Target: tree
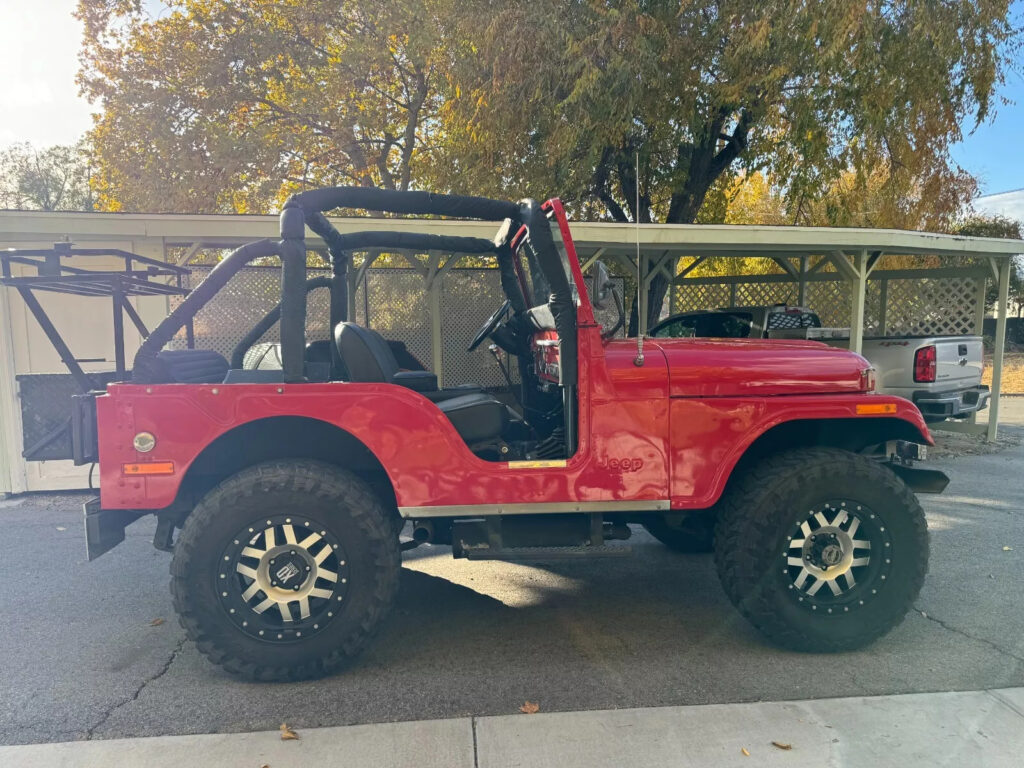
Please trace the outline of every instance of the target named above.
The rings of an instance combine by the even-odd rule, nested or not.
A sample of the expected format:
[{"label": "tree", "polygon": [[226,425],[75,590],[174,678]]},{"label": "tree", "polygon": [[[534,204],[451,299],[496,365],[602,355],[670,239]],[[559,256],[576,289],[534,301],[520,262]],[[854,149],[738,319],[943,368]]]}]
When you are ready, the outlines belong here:
[{"label": "tree", "polygon": [[73,146],[57,145],[38,150],[28,143],[19,143],[0,151],[0,208],[54,211],[93,210],[93,201],[89,181],[91,171],[88,151],[83,143]]},{"label": "tree", "polygon": [[101,207],[112,210],[265,211],[296,189],[309,185],[352,184],[407,189],[417,172],[422,143],[438,106],[438,85],[444,62],[435,0],[405,0],[383,3],[366,0],[236,0],[230,3],[201,0],[169,0],[170,13],[150,20],[137,0],[80,0],[78,11],[86,30],[79,81],[85,93],[104,107],[92,135],[100,161],[96,181]]},{"label": "tree", "polygon": [[[1022,239],[1022,227],[1021,222],[997,215],[993,216],[977,214],[971,214],[954,228],[954,233],[966,236],[1017,239]],[[1024,308],[1024,279],[1021,274],[1021,265],[1016,257],[1010,260],[1009,302],[1017,307],[1017,316],[1020,317]],[[994,281],[989,284],[986,294],[986,305],[993,308],[998,300],[998,286]]]},{"label": "tree", "polygon": [[[513,0],[478,0],[466,14],[470,56],[459,56],[454,78],[456,98],[448,98],[442,111],[446,148],[458,160],[446,163],[440,181],[468,183],[479,193],[515,188],[541,195],[557,189],[579,215],[596,214],[619,221],[694,222],[716,182],[740,170],[764,169],[782,186],[791,209],[801,211],[851,167],[861,174],[884,162],[892,184],[905,184],[908,178],[928,189],[941,189],[959,174],[947,152],[965,120],[990,116],[994,86],[1001,81],[1014,44],[1006,0],[916,2],[912,0],[805,2],[801,0],[621,0],[555,0],[549,3],[520,3]],[[649,324],[655,320],[668,282],[659,276],[651,285]]]}]

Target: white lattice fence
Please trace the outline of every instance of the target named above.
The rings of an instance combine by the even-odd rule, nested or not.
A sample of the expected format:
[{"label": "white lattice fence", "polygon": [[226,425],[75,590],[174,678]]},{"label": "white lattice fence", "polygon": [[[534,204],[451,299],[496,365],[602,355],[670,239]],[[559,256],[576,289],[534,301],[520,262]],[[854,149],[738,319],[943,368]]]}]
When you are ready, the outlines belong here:
[{"label": "white lattice fence", "polygon": [[[885,312],[885,335],[974,334],[976,282],[975,277],[956,277],[891,279],[877,273],[866,285],[864,335],[882,335],[882,282],[888,282]],[[698,311],[723,307],[781,303],[796,304],[798,295],[796,282],[752,282],[682,284],[675,288],[674,312]],[[824,327],[846,327],[850,324],[852,291],[849,282],[836,280],[807,282],[805,304],[818,314]]]},{"label": "white lattice fence", "polygon": [[731,300],[731,287],[726,284],[692,284],[688,285],[684,283],[675,288],[674,312],[678,313],[697,310],[711,309],[730,306]]},{"label": "white lattice fence", "polygon": [[790,283],[761,283],[754,282],[736,284],[735,306],[757,306],[784,303],[795,304],[797,299],[797,285]]},{"label": "white lattice fence", "polygon": [[977,288],[976,277],[951,277],[935,279],[898,279],[888,280],[886,323],[886,335],[912,335],[971,334],[975,332],[975,309],[974,304]]}]

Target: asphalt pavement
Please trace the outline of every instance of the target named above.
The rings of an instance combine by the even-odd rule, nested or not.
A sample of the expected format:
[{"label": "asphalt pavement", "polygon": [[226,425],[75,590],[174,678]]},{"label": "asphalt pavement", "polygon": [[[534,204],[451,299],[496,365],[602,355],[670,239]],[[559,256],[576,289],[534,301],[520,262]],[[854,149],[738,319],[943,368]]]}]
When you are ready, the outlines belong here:
[{"label": "asphalt pavement", "polygon": [[[799,654],[772,648],[734,612],[719,586],[710,557],[672,554],[637,528],[631,541],[632,557],[565,562],[544,566],[453,560],[447,547],[424,547],[407,554],[396,612],[368,651],[348,672],[326,680],[296,684],[253,684],[236,680],[204,660],[178,627],[167,588],[169,555],[152,549],[152,520],[133,524],[124,543],[92,564],[85,561],[79,494],[31,495],[0,502],[5,544],[0,553],[0,691],[0,743],[15,744],[101,738],[273,730],[283,721],[296,728],[512,714],[528,699],[548,712],[811,699],[939,691],[966,691],[1024,686],[1024,611],[1019,588],[1024,579],[1024,447],[1018,443],[999,452],[934,461],[953,478],[945,495],[923,497],[932,539],[931,571],[914,610],[900,627],[866,650],[838,655]],[[1024,438],[1024,399],[1003,402],[1008,436]]]}]

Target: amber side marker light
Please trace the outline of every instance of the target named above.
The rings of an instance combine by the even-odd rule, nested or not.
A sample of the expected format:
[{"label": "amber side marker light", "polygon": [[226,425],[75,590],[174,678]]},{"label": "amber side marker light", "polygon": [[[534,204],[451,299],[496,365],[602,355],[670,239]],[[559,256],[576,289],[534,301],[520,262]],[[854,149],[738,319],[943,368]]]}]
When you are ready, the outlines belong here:
[{"label": "amber side marker light", "polygon": [[897,411],[897,405],[894,403],[879,403],[877,404],[858,404],[856,407],[856,413],[860,415],[895,414]]},{"label": "amber side marker light", "polygon": [[149,475],[169,475],[174,474],[174,462],[166,461],[168,462],[128,463],[122,465],[122,474],[130,476]]}]

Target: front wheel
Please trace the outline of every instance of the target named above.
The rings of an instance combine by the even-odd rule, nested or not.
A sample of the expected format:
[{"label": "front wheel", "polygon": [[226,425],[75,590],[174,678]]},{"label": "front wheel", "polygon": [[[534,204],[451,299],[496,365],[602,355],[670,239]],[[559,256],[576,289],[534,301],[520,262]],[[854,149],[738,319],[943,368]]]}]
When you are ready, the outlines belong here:
[{"label": "front wheel", "polygon": [[890,469],[867,457],[838,449],[799,449],[764,460],[740,478],[723,500],[716,529],[715,560],[724,590],[742,615],[770,639],[784,647],[806,651],[841,651],[862,647],[888,632],[902,620],[922,586],[927,569],[929,548],[925,516],[915,496]]},{"label": "front wheel", "polygon": [[323,462],[295,460],[271,462],[250,467],[222,482],[202,499],[187,520],[176,544],[171,567],[171,592],[182,625],[202,653],[232,673],[258,680],[295,680],[324,676],[341,668],[362,650],[388,612],[396,594],[400,569],[398,541],[384,506],[366,484],[348,472]]}]

